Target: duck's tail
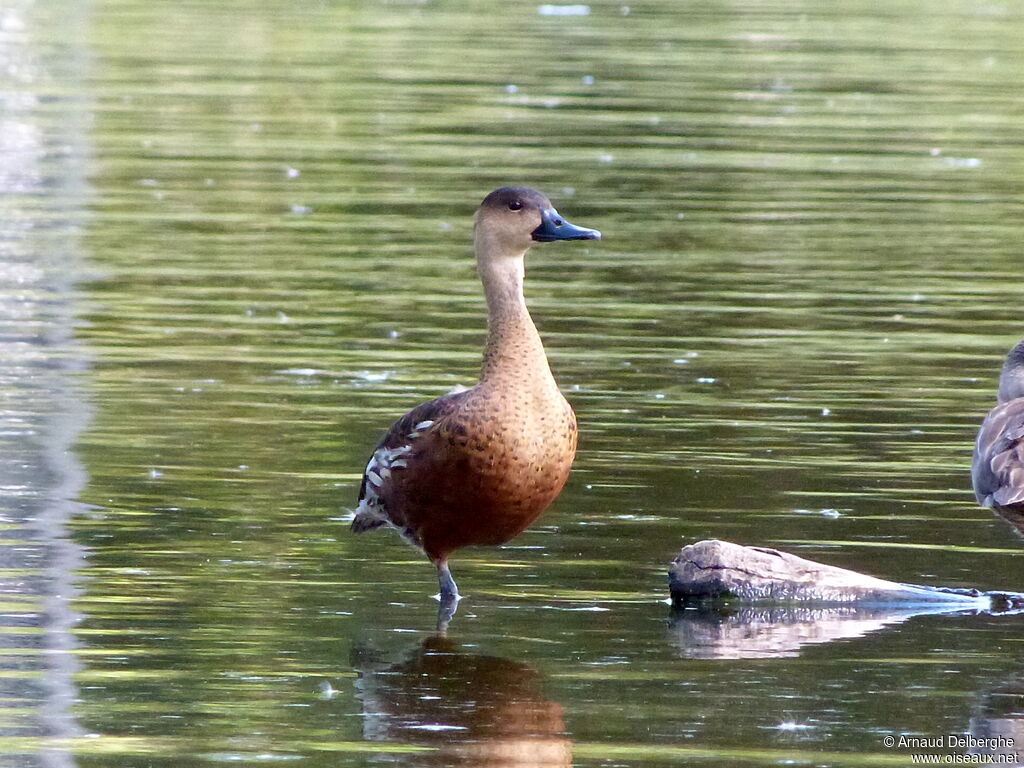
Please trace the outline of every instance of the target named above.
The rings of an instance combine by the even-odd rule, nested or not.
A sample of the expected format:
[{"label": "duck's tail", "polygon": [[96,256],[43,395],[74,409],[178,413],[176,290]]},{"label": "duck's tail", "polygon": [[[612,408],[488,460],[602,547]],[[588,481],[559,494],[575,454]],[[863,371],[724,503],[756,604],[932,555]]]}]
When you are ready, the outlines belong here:
[{"label": "duck's tail", "polygon": [[362,501],[351,522],[350,529],[353,533],[360,533],[378,528],[385,525],[387,522],[376,508],[368,505]]}]

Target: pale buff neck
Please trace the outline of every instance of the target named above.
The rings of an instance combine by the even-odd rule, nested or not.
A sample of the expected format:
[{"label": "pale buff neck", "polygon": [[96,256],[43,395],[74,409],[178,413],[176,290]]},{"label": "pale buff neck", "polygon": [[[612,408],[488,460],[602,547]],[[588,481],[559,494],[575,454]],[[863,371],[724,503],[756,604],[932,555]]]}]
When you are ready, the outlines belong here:
[{"label": "pale buff neck", "polygon": [[523,294],[524,270],[523,253],[496,253],[487,247],[493,244],[478,236],[475,243],[476,247],[478,271],[483,284],[488,310],[488,333],[481,375],[481,383],[494,379],[513,377],[524,384],[530,383],[554,386],[554,380],[537,330],[528,311]]}]

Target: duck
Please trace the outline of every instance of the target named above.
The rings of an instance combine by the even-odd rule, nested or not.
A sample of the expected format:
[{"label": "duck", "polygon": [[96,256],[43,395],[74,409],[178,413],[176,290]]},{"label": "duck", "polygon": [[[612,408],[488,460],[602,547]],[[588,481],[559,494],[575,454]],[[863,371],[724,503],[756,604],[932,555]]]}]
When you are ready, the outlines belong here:
[{"label": "duck", "polygon": [[997,404],[986,416],[978,432],[972,460],[972,484],[978,503],[998,512],[1024,534],[1024,339],[1007,353],[1000,376],[997,397]]},{"label": "duck", "polygon": [[511,186],[494,190],[485,197],[474,215],[473,246],[487,307],[487,334],[478,384],[464,391],[450,393],[416,406],[392,424],[372,453],[363,474],[350,531],[361,533],[385,526],[396,530],[403,540],[425,554],[436,569],[441,605],[455,605],[461,597],[448,565],[452,552],[468,546],[504,544],[526,529],[559,495],[567,480],[577,447],[577,423],[573,410],[558,388],[524,297],[525,255],[534,245],[565,240],[601,240],[599,230],[574,225],[560,215],[546,196],[532,188]]}]

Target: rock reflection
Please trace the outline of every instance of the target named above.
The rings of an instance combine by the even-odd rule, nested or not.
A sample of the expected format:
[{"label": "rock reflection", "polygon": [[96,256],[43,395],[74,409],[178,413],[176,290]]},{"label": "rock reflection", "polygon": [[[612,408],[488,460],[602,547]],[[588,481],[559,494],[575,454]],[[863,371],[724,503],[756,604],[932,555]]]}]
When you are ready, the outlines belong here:
[{"label": "rock reflection", "polygon": [[670,629],[670,641],[685,658],[729,659],[797,656],[802,646],[826,643],[841,639],[858,637],[929,611],[895,606],[840,606],[813,607],[785,606],[756,607],[748,605],[735,611],[691,609],[673,611]]},{"label": "rock reflection", "polygon": [[498,657],[463,652],[456,643],[443,636],[430,637],[394,664],[375,660],[373,652],[363,648],[355,649],[353,662],[358,675],[356,690],[364,711],[364,735],[368,740],[401,742],[437,748],[431,751],[408,756],[409,765],[476,766],[480,768],[544,768],[572,765],[571,742],[566,738],[562,706],[543,695],[540,674],[527,664]]}]

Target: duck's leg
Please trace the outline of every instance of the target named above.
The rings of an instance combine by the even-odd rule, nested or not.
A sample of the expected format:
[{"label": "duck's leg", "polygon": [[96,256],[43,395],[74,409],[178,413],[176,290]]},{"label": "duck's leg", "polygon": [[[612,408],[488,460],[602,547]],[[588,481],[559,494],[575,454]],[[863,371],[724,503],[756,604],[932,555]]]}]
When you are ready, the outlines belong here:
[{"label": "duck's leg", "polygon": [[439,597],[442,602],[451,601],[457,601],[461,599],[455,582],[450,572],[447,561],[447,556],[436,560],[435,564],[437,568],[440,593]]},{"label": "duck's leg", "polygon": [[448,625],[455,614],[461,597],[458,592],[457,587],[448,567],[447,558],[440,558],[435,562],[438,572],[438,577],[440,592],[438,596],[440,602],[438,611],[437,624],[437,631],[442,634],[447,631]]}]

